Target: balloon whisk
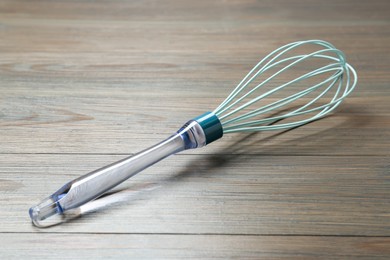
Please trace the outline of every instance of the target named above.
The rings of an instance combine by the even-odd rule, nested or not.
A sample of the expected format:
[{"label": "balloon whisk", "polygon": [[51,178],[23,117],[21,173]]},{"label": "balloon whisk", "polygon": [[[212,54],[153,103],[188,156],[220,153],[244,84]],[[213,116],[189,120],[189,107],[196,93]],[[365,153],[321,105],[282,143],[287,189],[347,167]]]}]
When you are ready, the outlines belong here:
[{"label": "balloon whisk", "polygon": [[98,197],[127,179],[148,167],[169,156],[184,150],[202,147],[220,138],[225,134],[237,132],[277,130],[295,127],[323,117],[333,111],[356,86],[357,78],[356,72],[346,61],[344,54],[329,43],[318,40],[296,42],[285,45],[270,53],[253,68],[223,102],[212,112],[208,112],[189,121],[173,135],[167,139],[143,151],[112,164],[96,170],[67,183],[57,191],[30,209],[29,214],[34,224],[41,227],[61,223],[66,213],[85,204]]}]

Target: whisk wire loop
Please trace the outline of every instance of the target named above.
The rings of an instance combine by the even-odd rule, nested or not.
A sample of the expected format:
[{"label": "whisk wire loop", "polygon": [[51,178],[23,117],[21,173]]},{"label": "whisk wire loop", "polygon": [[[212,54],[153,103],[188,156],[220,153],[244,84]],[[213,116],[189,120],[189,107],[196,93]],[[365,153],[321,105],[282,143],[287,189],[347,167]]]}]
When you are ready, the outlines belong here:
[{"label": "whisk wire loop", "polygon": [[[258,131],[283,129],[298,126],[317,119],[326,115],[335,109],[350,92],[355,88],[357,80],[356,70],[346,62],[344,53],[337,49],[330,43],[319,40],[310,40],[291,43],[277,49],[269,54],[258,63],[254,67],[243,79],[231,93],[213,112],[221,121],[224,133],[229,133],[247,131]],[[301,89],[295,93],[248,111],[253,106],[258,103],[262,103],[265,98],[276,94],[288,87]],[[286,77],[291,76],[290,69],[297,68],[298,71],[305,70],[310,70],[281,84],[279,78],[282,74]],[[300,49],[309,45],[322,48],[307,54],[295,54]],[[310,68],[310,61],[316,59],[328,63],[315,69]],[[286,106],[301,101],[301,99],[310,99],[297,107],[288,107]],[[254,82],[261,76],[265,76],[264,80],[259,83]],[[269,85],[274,88],[258,93]],[[281,119],[289,119],[289,122],[281,123]],[[318,83],[311,83],[317,78],[321,78]],[[273,111],[274,115],[265,116]],[[293,55],[288,56],[292,51]],[[271,76],[266,76],[267,72]]]}]

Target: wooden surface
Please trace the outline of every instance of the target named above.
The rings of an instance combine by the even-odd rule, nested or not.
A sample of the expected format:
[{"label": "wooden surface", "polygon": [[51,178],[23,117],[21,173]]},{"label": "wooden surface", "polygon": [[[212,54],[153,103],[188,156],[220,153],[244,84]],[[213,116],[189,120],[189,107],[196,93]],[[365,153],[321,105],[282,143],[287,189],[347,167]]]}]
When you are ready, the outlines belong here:
[{"label": "wooden surface", "polygon": [[[251,1],[96,1],[30,1],[0,0],[0,259],[102,258],[195,259],[279,259],[283,258],[308,259],[314,258],[331,259],[390,259],[390,91],[390,2],[386,0],[359,1],[345,0],[311,1],[301,0]],[[186,120],[215,107],[259,59],[280,45],[297,40],[315,38],[330,41],[345,52],[349,61],[359,72],[358,88],[332,116],[285,133],[232,134],[202,150],[190,151],[167,159],[121,185],[115,193],[81,210],[84,214],[61,225],[45,229],[33,227],[27,212],[29,208],[73,178],[145,148],[170,135]]]}]

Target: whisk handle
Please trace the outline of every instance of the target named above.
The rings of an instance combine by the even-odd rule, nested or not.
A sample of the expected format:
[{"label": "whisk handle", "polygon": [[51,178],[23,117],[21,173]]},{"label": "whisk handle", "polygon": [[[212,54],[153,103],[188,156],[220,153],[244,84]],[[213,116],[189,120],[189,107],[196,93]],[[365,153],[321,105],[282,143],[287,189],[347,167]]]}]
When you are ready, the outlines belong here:
[{"label": "whisk handle", "polygon": [[148,167],[169,156],[184,150],[202,147],[215,140],[219,136],[223,135],[217,131],[222,132],[222,128],[217,126],[219,122],[215,115],[205,114],[186,123],[178,132],[167,139],[155,145],[132,156],[123,159],[119,161],[96,170],[67,183],[56,192],[36,206],[30,208],[30,216],[36,226],[45,226],[45,220],[50,217],[60,215],[66,211],[80,206],[100,196],[109,190]]}]

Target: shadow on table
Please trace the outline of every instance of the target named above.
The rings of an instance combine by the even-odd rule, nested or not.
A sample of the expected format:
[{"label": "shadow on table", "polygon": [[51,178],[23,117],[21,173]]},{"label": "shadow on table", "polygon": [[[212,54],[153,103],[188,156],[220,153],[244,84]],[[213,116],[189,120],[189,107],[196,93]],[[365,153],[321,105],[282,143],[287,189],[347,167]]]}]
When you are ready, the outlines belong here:
[{"label": "shadow on table", "polygon": [[[360,128],[365,125],[370,124],[370,120],[375,118],[370,115],[364,116],[364,120],[358,115],[362,108],[357,109],[353,106],[345,106],[343,116],[345,120],[334,127],[325,129],[311,134],[289,140],[283,142],[283,145],[268,145],[259,153],[257,150],[260,143],[267,143],[304,126],[300,126],[275,133],[264,137],[262,132],[246,133],[240,134],[235,142],[212,155],[205,155],[197,158],[189,163],[184,170],[151,183],[137,184],[131,184],[130,187],[114,190],[107,193],[97,199],[86,204],[62,216],[62,220],[49,226],[57,225],[78,219],[90,215],[97,215],[93,213],[104,211],[108,209],[115,210],[118,205],[133,203],[140,199],[144,201],[146,192],[150,198],[156,190],[168,183],[174,183],[181,182],[183,179],[196,176],[209,176],[215,173],[214,169],[228,167],[232,163],[238,160],[244,162],[249,158],[248,154],[259,157],[270,154],[283,153],[283,147],[289,147],[300,146],[301,151],[303,148],[306,154],[314,154],[317,152],[316,147],[316,142],[321,142],[321,149],[326,149],[331,150],[340,145],[347,146],[352,144],[348,142],[340,144],[340,140],[337,136],[335,129],[339,129]],[[364,143],[364,138],[358,141]]]}]

